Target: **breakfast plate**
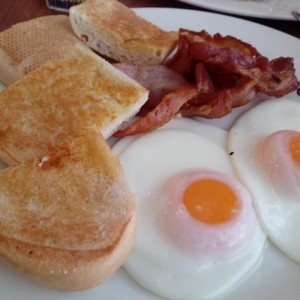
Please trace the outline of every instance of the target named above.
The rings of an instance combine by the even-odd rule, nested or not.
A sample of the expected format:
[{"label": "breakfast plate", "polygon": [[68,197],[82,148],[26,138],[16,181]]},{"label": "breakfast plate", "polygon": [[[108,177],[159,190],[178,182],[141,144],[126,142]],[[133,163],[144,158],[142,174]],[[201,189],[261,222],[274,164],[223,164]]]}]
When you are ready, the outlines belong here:
[{"label": "breakfast plate", "polygon": [[298,0],[237,0],[179,0],[179,1],[201,7],[208,9],[231,14],[253,17],[260,18],[274,19],[287,20],[295,20],[291,14],[292,10],[299,11],[300,9],[300,4]]},{"label": "breakfast plate", "polygon": [[[258,24],[227,16],[190,10],[147,8],[145,9],[136,9],[137,13],[154,23],[167,30],[176,30],[180,27],[198,31],[204,29],[212,34],[219,32],[224,35],[232,35],[253,45],[263,54],[271,58],[282,56],[288,56],[294,58],[298,78],[300,78],[300,45],[299,40],[283,33]],[[51,290],[31,282],[29,278],[18,272],[4,260],[0,260],[0,299],[21,300],[33,299],[56,300],[94,300],[103,299],[126,300],[136,299],[143,300],[162,300],[163,298],[145,290],[129,277],[122,268],[109,279],[99,286],[87,291],[77,292],[63,292]],[[294,262],[280,252],[272,243],[268,242],[261,266],[246,282],[221,300],[250,300],[254,299],[263,300],[277,300],[281,299],[294,300],[299,298],[300,290],[298,282],[300,275],[300,265]],[[206,122],[222,128],[228,129],[239,115],[257,103],[254,102],[236,110],[226,117],[219,120],[207,120]],[[297,97],[295,93],[286,96],[290,99],[297,101]]]}]

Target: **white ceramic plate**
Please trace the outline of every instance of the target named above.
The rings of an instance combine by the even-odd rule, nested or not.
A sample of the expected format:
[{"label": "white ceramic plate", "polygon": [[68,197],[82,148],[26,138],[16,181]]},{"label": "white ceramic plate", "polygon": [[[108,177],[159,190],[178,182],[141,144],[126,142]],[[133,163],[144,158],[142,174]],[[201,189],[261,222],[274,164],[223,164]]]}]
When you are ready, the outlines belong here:
[{"label": "white ceramic plate", "polygon": [[260,18],[277,19],[284,20],[295,20],[291,14],[291,10],[300,11],[300,0],[179,0],[179,1],[201,7],[208,9],[226,13],[239,15]]},{"label": "white ceramic plate", "polygon": [[[174,9],[160,9],[136,9],[138,13],[158,25],[168,30],[175,30],[181,27],[196,30],[205,29],[212,34],[218,32],[232,35],[251,43],[262,53],[269,57],[288,56],[294,57],[298,75],[300,79],[300,45],[299,40],[290,36],[263,26],[231,17],[194,11]],[[108,280],[94,289],[82,292],[61,292],[50,290],[31,282],[27,277],[19,273],[4,261],[0,259],[0,299],[19,300],[105,300],[109,299],[116,300],[157,300],[162,299],[140,287],[121,269]],[[300,293],[299,281],[300,275],[300,265],[294,263],[275,249],[272,245],[268,244],[263,263],[260,269],[243,285],[223,300],[282,300],[298,300]],[[246,106],[218,122],[214,121],[210,122],[222,127],[229,127],[238,115],[250,106]],[[297,98],[295,93],[288,98]]]}]

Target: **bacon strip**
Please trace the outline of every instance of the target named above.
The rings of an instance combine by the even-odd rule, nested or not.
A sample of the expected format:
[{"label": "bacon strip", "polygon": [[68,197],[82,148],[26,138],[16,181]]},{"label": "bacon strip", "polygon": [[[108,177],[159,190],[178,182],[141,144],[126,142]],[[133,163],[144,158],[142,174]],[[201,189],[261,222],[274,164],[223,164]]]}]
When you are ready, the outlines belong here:
[{"label": "bacon strip", "polygon": [[200,95],[199,94],[184,105],[182,107],[180,110],[180,114],[185,117],[199,116],[211,119],[212,118],[219,118],[224,116],[230,113],[233,108],[241,106],[247,103],[253,99],[257,95],[257,90],[255,86],[255,82],[247,78],[243,78],[236,87],[229,89],[224,89],[216,91],[212,93]]},{"label": "bacon strip", "polygon": [[280,97],[296,89],[299,84],[295,74],[293,59],[281,57],[270,61],[265,56],[253,57],[246,56],[234,49],[228,48],[217,49],[219,48],[213,48],[209,45],[201,43],[195,43],[190,46],[189,56],[190,55],[191,60],[200,61],[204,64],[219,66],[223,69],[234,73],[249,77],[255,81],[258,87],[259,91],[271,96]]},{"label": "bacon strip", "polygon": [[232,105],[233,108],[239,107],[244,105],[251,101],[253,99],[254,99],[258,91],[256,84],[256,82],[248,78],[244,77],[239,82],[236,86],[230,90]]},{"label": "bacon strip", "polygon": [[209,44],[204,42],[197,42],[190,45],[188,53],[190,59],[195,61],[200,62],[222,66],[222,68],[232,71],[237,71],[241,68],[245,68],[247,69],[251,68],[258,67],[263,70],[267,68],[268,62],[268,58],[261,56],[248,56],[241,52],[237,49],[233,48],[220,48],[214,45]]},{"label": "bacon strip", "polygon": [[[295,74],[293,59],[288,57],[281,57],[270,60],[266,57],[261,55],[254,47],[234,37],[217,34],[211,36],[205,31],[196,32],[180,29],[177,51],[172,58],[165,62],[163,68],[172,69],[183,81],[177,86],[178,77],[169,87],[168,94],[161,93],[162,99],[142,108],[147,112],[145,116],[137,120],[126,128],[117,132],[115,136],[120,137],[153,130],[163,125],[178,114],[185,116],[199,116],[207,118],[220,118],[230,113],[233,108],[244,105],[253,99],[257,93],[263,93],[269,96],[280,97],[295,90],[300,94],[300,84]],[[159,80],[150,81],[161,88],[161,82],[165,82],[162,73],[156,73],[152,71],[154,77]],[[148,84],[149,78],[147,74],[144,84],[145,87],[154,88]],[[141,75],[132,77],[141,83]]]},{"label": "bacon strip", "polygon": [[260,56],[260,54],[255,47],[235,37],[228,35],[223,37],[221,34],[217,33],[211,36],[207,31],[203,30],[198,32],[185,29],[180,29],[179,34],[185,37],[192,43],[201,42],[205,42],[220,48],[230,48],[238,50],[248,56]]},{"label": "bacon strip", "polygon": [[[184,50],[170,60],[166,62],[166,65],[178,71],[178,62],[180,62],[180,70],[182,73],[189,72],[193,63],[201,63],[209,67],[213,66],[215,70],[223,70],[251,78],[257,83],[258,91],[274,97],[280,97],[299,88],[299,82],[296,77],[294,68],[293,59],[288,57],[282,57],[274,59],[270,61],[267,57],[261,55],[254,47],[235,38],[230,36],[223,37],[219,34],[211,36],[205,31],[198,32],[180,30],[179,43],[183,43],[184,47],[182,46]],[[186,64],[186,70],[182,65],[185,60]]]},{"label": "bacon strip", "polygon": [[260,92],[262,92],[270,96],[281,97],[295,90],[300,88],[299,83],[295,75],[295,71],[294,67],[293,58],[289,58],[279,57],[271,61],[269,65],[270,69],[270,75],[271,79],[268,81],[260,81],[256,82]]},{"label": "bacon strip", "polygon": [[[198,104],[194,106],[191,106],[187,108],[184,107],[180,109],[181,116],[186,117],[199,116],[211,119],[212,118],[219,118],[228,114],[232,111],[232,104],[231,99],[230,90],[225,89],[209,94],[199,95],[196,97]],[[191,99],[194,100],[196,99]]]},{"label": "bacon strip", "polygon": [[182,105],[194,97],[198,94],[197,88],[193,85],[189,84],[180,84],[175,91],[165,96],[162,100],[153,110],[149,112],[143,117],[137,120],[124,129],[118,131],[113,135],[116,137],[120,137],[137,134],[145,132],[154,130],[160,127],[165,124],[170,120],[175,117],[179,110]]},{"label": "bacon strip", "polygon": [[191,59],[190,59],[188,54],[190,42],[188,38],[181,34],[181,31],[179,31],[179,38],[178,43],[177,50],[173,56],[173,57],[168,60],[165,61],[164,65],[169,68],[180,74],[182,74],[187,71],[189,70],[191,63]]},{"label": "bacon strip", "polygon": [[203,42],[203,44],[209,45],[213,48],[225,48],[225,47],[233,49],[248,56],[260,56],[259,52],[251,45],[231,36],[227,36],[223,37],[221,34],[216,34],[212,36],[204,30],[197,32],[189,30],[184,29],[180,29],[179,32],[178,49],[174,56],[165,62],[165,65],[170,68],[181,74],[185,72],[189,69],[191,62],[191,57],[189,56],[190,46],[195,43],[199,43]]},{"label": "bacon strip", "polygon": [[197,63],[195,67],[195,78],[197,90],[200,92],[198,93],[209,93],[214,91],[215,89],[214,84],[209,75],[208,72],[203,63]]},{"label": "bacon strip", "polygon": [[115,63],[114,66],[121,71],[136,81],[149,90],[149,96],[147,101],[142,109],[139,113],[139,115],[143,115],[147,112],[154,108],[161,100],[164,96],[171,92],[175,90],[179,85],[187,82],[182,76],[171,69],[167,67],[162,65],[148,66],[139,66],[131,65],[123,63]]}]

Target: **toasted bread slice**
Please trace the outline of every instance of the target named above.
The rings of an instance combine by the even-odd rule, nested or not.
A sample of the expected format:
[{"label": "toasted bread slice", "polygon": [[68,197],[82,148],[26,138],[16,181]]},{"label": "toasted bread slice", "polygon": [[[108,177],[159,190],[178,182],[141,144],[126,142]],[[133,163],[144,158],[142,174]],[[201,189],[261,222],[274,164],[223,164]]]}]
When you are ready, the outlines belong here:
[{"label": "toasted bread slice", "polygon": [[167,32],[158,27],[139,16],[131,9],[116,0],[89,0],[75,6],[70,9],[70,20],[75,33],[81,39],[94,50],[101,54],[111,58],[117,61],[122,62],[139,65],[152,65],[161,63],[175,47],[177,42],[177,32]]},{"label": "toasted bread slice", "polygon": [[119,161],[113,154],[101,135],[95,132],[83,132],[82,135],[69,138],[65,144],[50,151],[46,156],[29,160],[17,166],[6,168],[0,172],[0,240],[0,254],[41,283],[54,288],[68,290],[78,290],[90,288],[101,282],[120,267],[130,250],[133,244],[135,230],[135,208],[134,199]]},{"label": "toasted bread slice", "polygon": [[0,93],[0,158],[8,164],[12,165],[36,156],[42,156],[53,146],[61,144],[68,136],[76,134],[82,129],[89,128],[96,130],[106,138],[116,131],[121,124],[135,114],[148,98],[148,91],[140,85],[94,53],[78,44],[68,55],[59,60],[50,61],[26,76]]},{"label": "toasted bread slice", "polygon": [[62,15],[54,15],[52,16],[46,16],[19,23],[0,33],[0,79],[5,85],[9,85],[40,66],[50,60],[63,57],[71,48],[78,44],[83,44],[76,36],[72,29],[68,16]]}]

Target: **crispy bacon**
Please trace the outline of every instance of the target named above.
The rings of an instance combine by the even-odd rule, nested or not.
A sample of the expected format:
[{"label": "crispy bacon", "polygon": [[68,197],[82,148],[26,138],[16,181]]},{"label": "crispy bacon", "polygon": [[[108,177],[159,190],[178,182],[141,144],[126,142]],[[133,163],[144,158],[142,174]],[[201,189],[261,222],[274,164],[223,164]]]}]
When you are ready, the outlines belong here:
[{"label": "crispy bacon", "polygon": [[156,129],[167,123],[170,120],[175,117],[182,105],[194,97],[198,94],[197,88],[193,85],[186,83],[188,84],[182,84],[177,87],[175,91],[163,97],[162,101],[151,111],[149,112],[143,117],[137,120],[124,129],[116,132],[114,136],[118,137],[122,137],[128,135],[132,135],[149,131]]},{"label": "crispy bacon", "polygon": [[272,78],[268,81],[264,81],[256,82],[260,92],[264,93],[270,96],[281,97],[295,90],[295,89],[299,89],[299,83],[295,75],[295,71],[293,62],[293,58],[289,58],[279,57],[271,61],[269,65],[270,69],[270,77]]},{"label": "crispy bacon", "polygon": [[233,71],[237,71],[241,68],[250,69],[248,68],[258,67],[263,70],[267,68],[268,62],[268,58],[261,56],[248,56],[241,52],[237,49],[233,48],[220,48],[210,44],[203,42],[197,42],[190,45],[188,53],[190,59],[194,61],[201,62],[208,64],[217,65],[222,66],[222,69]]},{"label": "crispy bacon", "polygon": [[231,36],[227,36],[223,37],[221,34],[216,34],[212,36],[204,30],[197,32],[189,30],[184,29],[180,29],[179,32],[178,49],[174,56],[166,61],[165,65],[172,69],[181,74],[185,72],[189,69],[191,62],[191,58],[189,55],[191,45],[201,43],[204,45],[209,45],[211,49],[216,48],[220,49],[225,48],[234,49],[247,56],[260,56],[259,52],[251,45]]},{"label": "crispy bacon", "polygon": [[198,95],[193,99],[190,100],[197,102],[197,105],[192,105],[187,107],[183,106],[180,110],[180,115],[186,117],[199,116],[207,118],[219,118],[226,115],[232,111],[232,106],[230,94],[230,90],[226,89],[221,90],[208,94]]},{"label": "crispy bacon", "polygon": [[235,37],[229,35],[225,36],[220,35],[222,34],[217,33],[214,35],[210,35],[207,31],[203,30],[198,32],[180,28],[179,32],[180,36],[183,36],[189,39],[190,44],[197,42],[205,42],[216,46],[220,48],[230,48],[238,50],[248,56],[259,56],[260,54],[255,47]]},{"label": "crispy bacon", "polygon": [[[179,68],[182,75],[188,72],[192,69],[192,65],[196,63],[201,63],[218,72],[221,70],[222,72],[226,71],[243,76],[249,77],[257,83],[258,91],[274,97],[280,97],[294,90],[299,88],[299,83],[296,77],[292,58],[286,57],[277,58],[270,61],[267,57],[263,56],[252,46],[240,40],[230,36],[223,37],[219,34],[212,36],[205,31],[196,32],[185,30],[180,30],[179,41],[184,49],[164,64],[178,72]],[[183,62],[187,63],[184,70]],[[177,67],[180,62],[180,68]]]},{"label": "crispy bacon", "polygon": [[[147,112],[144,117],[137,120],[123,130],[118,131],[115,135],[119,137],[153,130],[163,125],[178,114],[185,116],[199,116],[207,118],[220,118],[230,113],[233,108],[244,105],[253,99],[259,92],[274,97],[280,97],[295,90],[300,94],[300,84],[295,74],[293,59],[288,57],[281,57],[270,60],[261,54],[251,45],[231,36],[223,36],[219,34],[211,35],[204,31],[197,32],[181,29],[179,33],[178,47],[176,53],[160,67],[173,71],[180,77],[182,81],[177,78],[165,90],[161,86],[169,82],[164,77],[169,71],[158,70],[158,74],[153,68],[151,71],[150,82],[165,91],[160,94],[161,100],[157,100],[150,105],[142,107]],[[151,90],[154,86],[148,83],[149,76],[136,75],[132,77]],[[143,72],[139,70],[137,74]]]},{"label": "crispy bacon", "polygon": [[238,83],[235,87],[230,90],[230,93],[232,105],[233,108],[239,107],[244,105],[251,101],[256,96],[257,92],[257,88],[256,84],[253,80],[243,77]]},{"label": "crispy bacon", "polygon": [[195,97],[182,106],[180,110],[180,114],[186,117],[199,116],[207,118],[219,118],[224,116],[231,112],[233,108],[241,106],[247,103],[253,99],[257,95],[257,90],[255,86],[255,82],[246,78],[242,78],[236,87],[228,89],[224,89],[216,91],[211,93],[205,94],[199,94]]},{"label": "crispy bacon", "polygon": [[203,63],[197,63],[195,67],[195,75],[196,87],[200,94],[201,93],[209,93],[214,91],[215,89],[214,84],[209,75],[208,72]]},{"label": "crispy bacon", "polygon": [[230,71],[230,72],[251,78],[255,81],[258,87],[258,91],[274,97],[280,97],[296,89],[299,83],[295,75],[295,71],[293,65],[293,59],[281,57],[270,61],[265,56],[253,57],[246,56],[233,49],[228,48],[220,49],[210,49],[212,46],[197,43],[192,45],[190,49],[190,56],[192,60],[200,61],[205,65],[209,65],[220,66],[224,70]]},{"label": "crispy bacon", "polygon": [[173,56],[168,60],[164,63],[164,65],[171,69],[180,74],[182,74],[188,70],[191,64],[191,59],[190,59],[188,54],[190,43],[189,39],[185,36],[181,34],[180,33],[182,31],[179,31],[179,37],[178,43],[177,50]]}]

